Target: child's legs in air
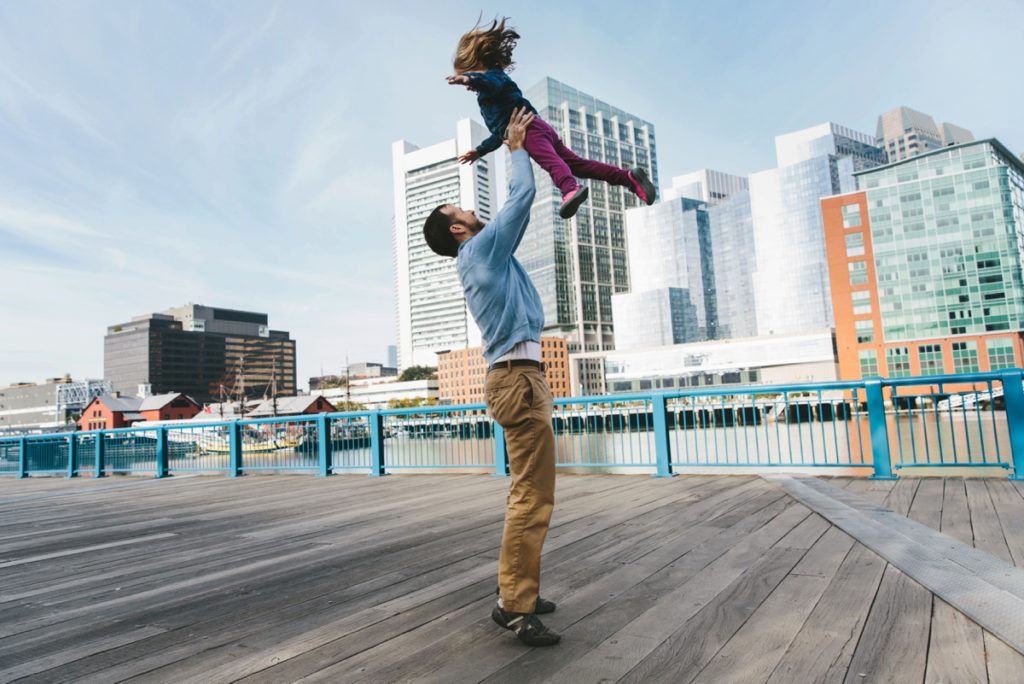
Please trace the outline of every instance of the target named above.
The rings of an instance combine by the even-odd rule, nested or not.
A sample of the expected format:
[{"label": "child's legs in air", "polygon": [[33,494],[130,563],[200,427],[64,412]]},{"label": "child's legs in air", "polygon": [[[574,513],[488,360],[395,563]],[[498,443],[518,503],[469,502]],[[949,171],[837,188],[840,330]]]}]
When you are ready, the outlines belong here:
[{"label": "child's legs in air", "polygon": [[558,151],[556,146],[561,144],[556,132],[548,124],[538,117],[534,119],[527,131],[524,143],[524,148],[532,159],[551,176],[553,182],[564,197],[579,186],[569,166]]},{"label": "child's legs in air", "polygon": [[630,178],[628,170],[593,160],[581,158],[565,145],[560,139],[556,138],[555,150],[568,166],[570,170],[576,177],[594,179],[604,181],[612,185],[630,187],[634,185]]}]

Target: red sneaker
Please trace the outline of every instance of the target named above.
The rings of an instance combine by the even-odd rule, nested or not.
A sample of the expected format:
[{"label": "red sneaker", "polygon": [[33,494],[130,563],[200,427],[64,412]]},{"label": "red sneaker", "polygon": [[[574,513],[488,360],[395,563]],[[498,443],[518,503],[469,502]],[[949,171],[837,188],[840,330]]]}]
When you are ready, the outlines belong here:
[{"label": "red sneaker", "polygon": [[580,207],[589,197],[589,188],[585,186],[579,186],[564,196],[560,211],[561,218],[568,219],[575,215]]},{"label": "red sneaker", "polygon": [[640,167],[636,167],[628,172],[629,177],[632,184],[632,189],[639,199],[649,206],[655,202],[657,194],[656,188],[651,181],[645,169]]}]

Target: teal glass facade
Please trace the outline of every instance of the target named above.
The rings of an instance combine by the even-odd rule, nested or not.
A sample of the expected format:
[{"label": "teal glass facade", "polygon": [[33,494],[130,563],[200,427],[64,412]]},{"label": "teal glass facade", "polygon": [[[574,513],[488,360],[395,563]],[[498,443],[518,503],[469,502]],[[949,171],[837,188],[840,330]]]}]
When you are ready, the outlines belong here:
[{"label": "teal glass facade", "polygon": [[[889,342],[1024,330],[1024,165],[995,140],[984,140],[943,149],[856,174],[859,188],[866,193],[884,340]],[[971,367],[974,350],[964,348],[956,358],[957,366]]]}]

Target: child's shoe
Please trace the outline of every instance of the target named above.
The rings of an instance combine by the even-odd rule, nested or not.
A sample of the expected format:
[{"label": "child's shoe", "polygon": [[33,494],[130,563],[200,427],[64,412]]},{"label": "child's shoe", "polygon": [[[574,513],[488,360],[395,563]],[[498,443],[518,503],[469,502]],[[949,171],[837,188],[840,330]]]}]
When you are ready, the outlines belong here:
[{"label": "child's shoe", "polygon": [[632,184],[632,189],[639,199],[649,206],[655,202],[657,193],[655,186],[651,181],[645,169],[640,167],[636,167],[628,172],[629,177]]},{"label": "child's shoe", "polygon": [[574,216],[583,202],[587,200],[589,196],[589,188],[585,186],[576,186],[578,187],[564,196],[560,211],[561,218],[568,219]]}]

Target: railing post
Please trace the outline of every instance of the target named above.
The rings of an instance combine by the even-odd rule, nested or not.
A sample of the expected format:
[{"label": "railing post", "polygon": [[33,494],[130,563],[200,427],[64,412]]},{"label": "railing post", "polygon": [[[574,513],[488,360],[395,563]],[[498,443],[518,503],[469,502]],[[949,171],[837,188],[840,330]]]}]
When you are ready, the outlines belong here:
[{"label": "railing post", "polygon": [[380,411],[374,410],[369,413],[368,420],[371,454],[371,471],[370,475],[375,477],[385,475],[384,435],[383,432],[383,420]]},{"label": "railing post", "polygon": [[328,476],[332,474],[332,453],[331,430],[331,421],[327,414],[322,413],[317,415],[317,442],[318,446],[319,476],[324,477]]},{"label": "railing post", "polygon": [[1024,371],[1017,369],[1001,373],[1006,416],[1014,470],[1008,479],[1015,480],[1024,480],[1024,386]]},{"label": "railing post", "polygon": [[168,476],[168,452],[167,429],[160,426],[157,430],[156,459],[156,469],[155,478],[163,478]]},{"label": "railing post", "polygon": [[28,468],[27,447],[28,441],[26,437],[22,436],[19,439],[19,463],[18,478],[20,479],[28,477]]},{"label": "railing post", "polygon": [[105,464],[104,460],[105,452],[105,433],[101,431],[95,433],[95,465],[94,476],[97,478],[101,478],[105,476]]},{"label": "railing post", "polygon": [[510,473],[507,449],[504,430],[497,422],[492,419],[493,429],[493,435],[495,447],[495,469],[494,476],[499,477],[507,477]]},{"label": "railing post", "polygon": [[656,472],[652,475],[656,477],[673,477],[671,462],[671,452],[667,418],[667,402],[664,394],[653,394],[652,399],[652,406],[656,463]]},{"label": "railing post", "polygon": [[77,433],[73,431],[68,435],[68,463],[67,478],[73,478],[78,476]]},{"label": "railing post", "polygon": [[891,460],[884,401],[881,382],[881,378],[868,378],[864,380],[865,386],[874,472],[870,479],[881,480],[894,480],[898,478],[892,474],[891,465]]},{"label": "railing post", "polygon": [[233,421],[229,427],[229,435],[230,439],[229,446],[229,477],[237,477],[241,474],[242,468],[242,437],[241,426],[237,421]]}]

